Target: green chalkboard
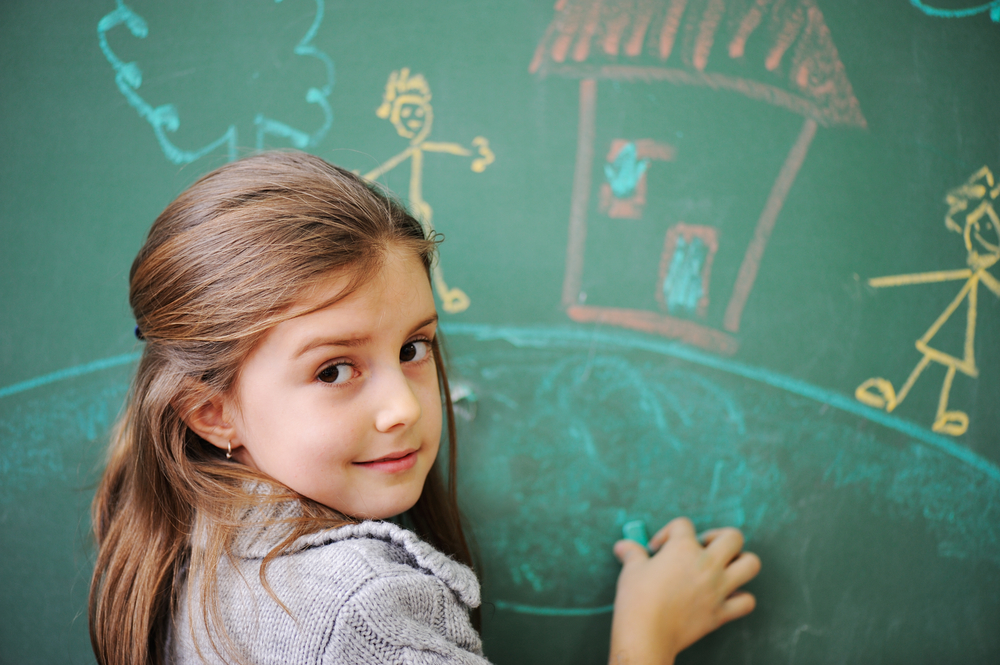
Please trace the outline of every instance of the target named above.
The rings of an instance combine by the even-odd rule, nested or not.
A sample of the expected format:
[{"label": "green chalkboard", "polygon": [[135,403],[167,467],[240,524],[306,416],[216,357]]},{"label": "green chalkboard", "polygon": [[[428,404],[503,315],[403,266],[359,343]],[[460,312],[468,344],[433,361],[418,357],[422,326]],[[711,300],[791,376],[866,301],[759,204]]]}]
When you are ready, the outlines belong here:
[{"label": "green chalkboard", "polygon": [[756,613],[713,634],[681,657],[681,662],[896,663],[1000,661],[1000,171],[1000,1],[976,0],[602,0],[347,2],[328,0],[45,0],[3,3],[0,16],[0,483],[0,663],[92,663],[86,624],[86,595],[93,555],[87,508],[138,349],[126,301],[128,267],[153,219],[188,183],[225,161],[260,148],[300,148],[387,183],[447,237],[435,283],[459,397],[461,491],[483,568],[485,650],[498,663],[604,663],[617,565],[609,550],[625,520],[644,519],[651,528],[684,513],[700,528],[736,524],[763,561]]}]

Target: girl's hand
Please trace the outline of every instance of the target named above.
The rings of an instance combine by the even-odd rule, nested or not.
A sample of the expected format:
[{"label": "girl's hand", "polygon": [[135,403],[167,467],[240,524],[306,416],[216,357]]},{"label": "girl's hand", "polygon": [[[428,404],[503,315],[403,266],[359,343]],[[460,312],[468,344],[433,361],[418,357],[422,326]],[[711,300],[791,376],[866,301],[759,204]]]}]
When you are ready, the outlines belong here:
[{"label": "girl's hand", "polygon": [[618,581],[612,629],[610,663],[614,665],[670,665],[678,653],[721,625],[750,613],[755,607],[754,596],[738,589],[758,574],[761,560],[752,553],[741,552],[744,540],[742,534],[734,528],[717,529],[704,533],[700,543],[688,518],[677,518],[664,527],[650,540],[649,547],[656,552],[650,557],[642,546],[632,541],[624,540],[615,543],[614,552],[623,565]]}]

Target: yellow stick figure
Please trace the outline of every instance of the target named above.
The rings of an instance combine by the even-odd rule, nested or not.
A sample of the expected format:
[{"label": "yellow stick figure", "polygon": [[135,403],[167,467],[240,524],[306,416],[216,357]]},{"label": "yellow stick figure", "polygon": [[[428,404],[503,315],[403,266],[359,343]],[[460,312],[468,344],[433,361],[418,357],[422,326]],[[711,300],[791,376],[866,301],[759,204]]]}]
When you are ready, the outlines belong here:
[{"label": "yellow stick figure", "polygon": [[[868,283],[875,288],[939,282],[966,280],[958,294],[915,345],[923,355],[897,394],[889,381],[879,377],[867,379],[855,391],[856,398],[865,404],[891,412],[902,402],[920,375],[931,361],[944,365],[947,371],[941,390],[936,417],[932,427],[934,431],[959,436],[968,428],[968,415],[962,411],[948,410],[948,396],[957,370],[973,378],[978,376],[974,353],[978,286],[983,285],[1000,298],[1000,281],[987,271],[1000,260],[1000,219],[993,204],[1000,196],[1000,186],[996,185],[992,172],[985,165],[968,179],[967,183],[949,192],[946,198],[949,209],[945,222],[947,229],[962,234],[967,252],[968,269],[910,274],[873,278]],[[930,346],[933,338],[963,302],[968,302],[963,357],[959,358]],[[963,225],[953,218],[960,213],[966,213]]]},{"label": "yellow stick figure", "polygon": [[[494,155],[490,149],[488,140],[480,136],[473,138],[471,150],[457,143],[443,143],[426,141],[432,128],[433,114],[430,89],[422,74],[411,75],[407,67],[390,74],[385,90],[383,102],[376,112],[377,117],[390,120],[401,137],[409,139],[410,145],[402,152],[389,159],[378,168],[364,175],[365,179],[374,180],[409,158],[411,169],[409,192],[410,203],[414,213],[429,234],[434,232],[431,206],[422,198],[422,176],[423,156],[425,152],[438,152],[461,156],[476,156],[471,163],[471,170],[480,173],[494,161]],[[432,281],[445,311],[451,313],[462,312],[468,308],[470,300],[466,293],[458,288],[449,288],[444,278],[440,263],[436,261],[432,269]]]}]

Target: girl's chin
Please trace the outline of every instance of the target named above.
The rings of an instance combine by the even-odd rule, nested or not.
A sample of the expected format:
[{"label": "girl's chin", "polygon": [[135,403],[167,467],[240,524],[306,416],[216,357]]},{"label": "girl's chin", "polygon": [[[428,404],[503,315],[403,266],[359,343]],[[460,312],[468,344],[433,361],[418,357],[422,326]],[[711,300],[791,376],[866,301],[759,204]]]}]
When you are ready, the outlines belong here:
[{"label": "girl's chin", "polygon": [[331,507],[355,519],[364,520],[386,520],[397,516],[411,509],[418,502],[421,492],[415,492],[401,492],[395,496],[387,496],[373,505],[370,501],[359,505],[347,506],[346,510],[335,506]]}]

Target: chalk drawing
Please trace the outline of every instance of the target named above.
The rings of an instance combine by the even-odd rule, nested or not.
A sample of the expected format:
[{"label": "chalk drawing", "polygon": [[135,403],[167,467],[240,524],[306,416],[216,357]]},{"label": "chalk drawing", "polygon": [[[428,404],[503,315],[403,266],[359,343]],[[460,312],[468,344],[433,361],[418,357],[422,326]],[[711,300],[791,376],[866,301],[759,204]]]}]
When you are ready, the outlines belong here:
[{"label": "chalk drawing", "polygon": [[[551,23],[537,46],[528,70],[542,77],[556,75],[579,80],[580,98],[577,152],[570,207],[566,265],[561,303],[573,321],[612,325],[670,337],[729,356],[739,349],[738,331],[771,234],[819,126],[843,125],[863,128],[867,125],[824,19],[814,0],[767,1],[705,0],[696,3],[685,0],[559,0]],[[772,185],[732,285],[717,285],[717,295],[731,288],[725,308],[709,318],[695,320],[676,314],[685,308],[665,306],[665,311],[601,301],[585,294],[582,287],[594,162],[598,81],[675,84],[704,87],[719,93],[734,92],[803,115],[802,127]],[[641,218],[646,201],[646,177],[650,170],[639,140],[616,139],[608,152],[601,176],[599,210],[614,218]],[[724,63],[740,59],[738,77]],[[650,133],[663,130],[651,125]]]},{"label": "chalk drawing", "polygon": [[[908,529],[916,519],[940,558],[1000,563],[1000,469],[944,436],[862,404],[847,396],[672,342],[615,330],[451,324],[443,327],[454,345],[452,372],[476,385],[482,421],[468,425],[461,476],[463,496],[489,572],[483,599],[505,613],[546,617],[584,617],[609,613],[617,567],[609,552],[624,520],[640,518],[653,525],[681,513],[692,516],[699,530],[726,523],[742,527],[752,546],[788,532],[809,536],[818,502],[860,501],[879,523]],[[868,419],[910,436],[909,442],[886,444],[885,431],[863,425]],[[782,552],[771,565],[788,565]],[[833,416],[836,408],[855,417]],[[698,368],[719,368],[721,376]]]},{"label": "chalk drawing", "polygon": [[[891,520],[923,522],[941,557],[960,561],[1000,563],[1000,469],[948,438],[828,390],[680,344],[618,330],[449,324],[442,327],[454,344],[452,368],[456,379],[467,380],[477,396],[480,416],[464,424],[462,481],[463,500],[470,499],[487,570],[486,602],[507,613],[585,618],[609,612],[617,566],[609,550],[624,521],[635,518],[656,524],[681,511],[692,516],[699,530],[724,523],[741,526],[753,542],[785,530],[811,528],[809,517],[797,515],[797,501],[821,498],[824,487],[870,495],[873,514]],[[27,389],[7,395],[0,410],[0,500],[44,487],[50,482],[80,482],[79,442],[101,442],[127,390],[124,364],[94,362],[38,385],[47,389],[37,398]],[[825,405],[908,435],[909,445],[879,441],[878,428],[858,427],[858,421],[825,417]],[[790,486],[790,478],[807,478],[805,484]],[[787,565],[778,551],[772,565]]]},{"label": "chalk drawing", "polygon": [[[781,2],[736,0],[643,0],[562,0],[556,4],[554,17],[536,48],[528,70],[543,77],[554,75],[585,80],[660,81],[735,92],[815,119],[824,126],[840,124],[863,127],[866,123],[822,14],[814,0],[790,0]],[[760,60],[743,64],[759,65],[759,70],[738,77],[727,72],[726,60],[747,60],[751,52]]]},{"label": "chalk drawing", "polygon": [[586,608],[543,607],[501,600],[496,600],[491,603],[498,609],[524,614],[547,616],[589,616],[612,613],[614,609],[613,604],[596,607]]},{"label": "chalk drawing", "polygon": [[[413,212],[429,233],[433,233],[432,208],[424,199],[422,192],[423,158],[425,152],[436,152],[472,158],[471,171],[482,173],[495,159],[488,140],[481,136],[474,137],[469,149],[460,144],[428,141],[433,122],[433,108],[431,104],[431,90],[423,75],[410,73],[409,67],[391,73],[387,82],[382,103],[376,112],[378,118],[388,119],[402,138],[409,140],[409,146],[400,153],[388,159],[379,167],[365,174],[365,178],[374,180],[409,159],[410,165],[409,202]],[[443,271],[438,260],[432,267],[432,280],[443,309],[450,314],[466,311],[470,304],[469,296],[458,287],[449,287],[445,281]]]},{"label": "chalk drawing", "polygon": [[622,147],[611,163],[605,164],[605,175],[614,195],[619,198],[624,198],[633,194],[640,179],[644,174],[649,165],[649,159],[637,160],[635,142],[627,142]]},{"label": "chalk drawing", "polygon": [[133,352],[94,361],[81,365],[64,369],[0,388],[0,398],[79,376],[82,376],[103,370],[132,363],[138,360],[141,354],[140,352]]},{"label": "chalk drawing", "polygon": [[[80,488],[90,486],[93,480],[87,476],[96,470],[95,464],[106,448],[107,434],[120,409],[128,388],[125,371],[102,373],[92,365],[90,377],[79,379],[87,375],[65,375],[57,382],[51,383],[49,392],[14,399],[16,407],[0,409],[0,506],[20,492],[36,493],[42,487],[55,483],[64,488]],[[105,370],[124,365],[109,365],[100,368]]]},{"label": "chalk drawing", "polygon": [[[846,396],[770,370],[705,353],[684,345],[620,332],[614,333],[579,328],[498,326],[479,324],[461,324],[452,322],[443,324],[442,329],[447,335],[468,336],[481,341],[503,340],[519,348],[556,348],[586,344],[612,348],[637,349],[675,358],[756,381],[866,419],[903,434],[978,470],[994,480],[1000,481],[1000,468],[963,446],[955,444],[951,439],[934,434],[912,422],[860,404]],[[138,354],[124,354],[69,368],[0,388],[0,398],[42,386],[90,374],[129,363],[138,358]],[[519,402],[507,397],[508,407],[512,410],[519,408]]]},{"label": "chalk drawing", "polygon": [[1000,467],[946,437],[938,435],[915,423],[859,403],[850,397],[767,369],[706,353],[685,345],[622,332],[608,332],[576,327],[493,326],[481,324],[449,323],[443,329],[449,335],[466,335],[482,341],[503,340],[519,348],[571,348],[581,345],[597,345],[609,349],[633,349],[651,352],[740,376],[814,401],[863,418],[903,434],[945,454],[981,472],[994,481],[1000,482]]},{"label": "chalk drawing", "polygon": [[[947,368],[932,426],[933,431],[958,436],[965,433],[969,423],[968,414],[959,410],[948,410],[949,393],[957,370],[974,379],[980,374],[975,361],[975,336],[979,284],[983,285],[1000,299],[1000,281],[988,271],[1000,260],[1000,221],[994,203],[1000,196],[1000,190],[990,169],[985,166],[970,177],[965,184],[949,192],[946,198],[949,208],[945,221],[946,229],[962,235],[967,254],[968,268],[946,271],[937,271],[872,278],[868,280],[869,285],[880,288],[951,281],[964,281],[957,295],[914,345],[922,356],[898,392],[889,380],[879,377],[869,378],[856,388],[855,395],[860,402],[891,412],[902,403],[919,377],[932,361]],[[966,309],[964,343],[959,356],[936,347],[941,343],[932,341],[956,311],[964,305]],[[965,213],[961,224],[954,218],[961,213]]]},{"label": "chalk drawing", "polygon": [[961,18],[968,17],[988,12],[992,21],[1000,23],[1000,0],[994,0],[985,4],[959,9],[943,9],[932,6],[920,0],[909,0],[912,5],[927,15],[940,18]]},{"label": "chalk drawing", "polygon": [[656,293],[657,300],[668,313],[675,316],[705,316],[709,301],[709,287],[712,263],[718,249],[717,232],[713,227],[680,223],[667,230],[661,261],[659,276],[659,287]]},{"label": "chalk drawing", "polygon": [[[563,352],[541,356],[519,349],[502,357],[455,358],[454,370],[477,386],[481,408],[502,417],[468,435],[477,448],[465,451],[474,464],[464,472],[476,495],[491,504],[490,534],[483,555],[503,558],[504,578],[518,594],[496,596],[507,611],[545,615],[581,616],[606,613],[615,564],[609,557],[610,542],[628,519],[662,520],[662,510],[680,510],[683,505],[701,527],[724,522],[754,529],[772,512],[754,513],[743,506],[767,506],[782,514],[792,514],[781,497],[782,476],[772,462],[746,450],[744,409],[725,387],[684,367],[636,361],[607,350],[598,342],[599,353]],[[572,525],[573,538],[562,540],[562,528],[549,527],[550,542],[544,543],[544,524]],[[573,585],[565,573],[567,565],[580,572],[578,579],[601,580],[596,584]],[[514,397],[515,409],[493,399],[495,390]],[[719,460],[724,461],[725,474],[715,473]]]},{"label": "chalk drawing", "polygon": [[[142,68],[135,62],[123,62],[112,48],[108,40],[108,32],[123,24],[136,39],[146,39],[150,32],[148,22],[122,0],[116,0],[117,7],[99,20],[97,28],[99,45],[106,59],[114,68],[116,86],[140,116],[149,123],[160,146],[166,157],[175,164],[190,163],[220,148],[225,148],[230,160],[236,159],[239,136],[237,125],[232,123],[215,139],[199,147],[189,149],[180,147],[171,137],[181,128],[181,116],[175,104],[165,103],[154,107],[138,92],[143,82]],[[267,136],[276,136],[289,141],[295,148],[304,149],[318,145],[332,126],[333,114],[328,100],[334,84],[334,63],[328,55],[312,43],[324,17],[325,0],[315,0],[316,8],[314,18],[306,33],[293,49],[295,55],[319,60],[324,67],[325,81],[321,86],[308,88],[304,101],[317,107],[321,111],[323,120],[320,126],[310,133],[260,113],[254,115],[257,149],[265,149]]]},{"label": "chalk drawing", "polygon": [[682,237],[677,238],[669,269],[666,276],[662,281],[662,287],[659,293],[665,302],[667,310],[672,314],[693,314],[707,294],[707,289],[701,272],[706,264],[708,251],[706,245],[699,237],[695,236],[689,242]]},{"label": "chalk drawing", "polygon": [[612,218],[641,219],[646,201],[647,191],[647,173],[652,161],[670,161],[674,159],[675,151],[673,146],[650,139],[625,140],[616,139],[611,142],[604,167],[605,179],[600,188],[600,210]]}]

